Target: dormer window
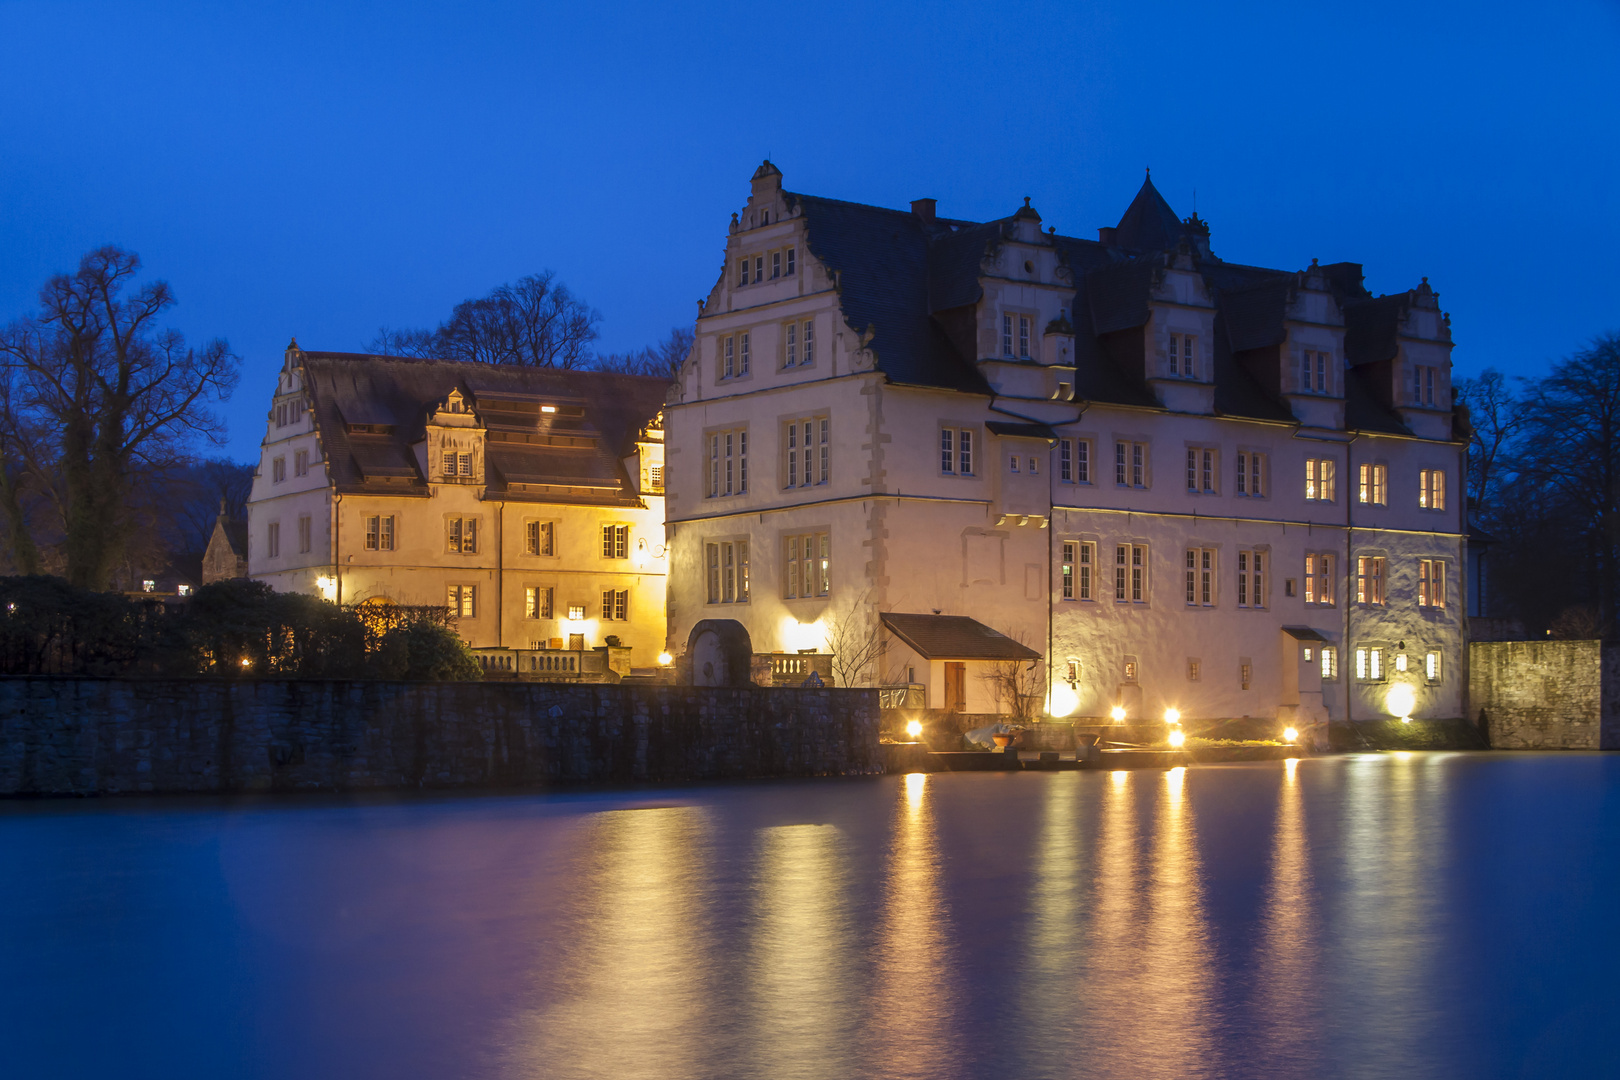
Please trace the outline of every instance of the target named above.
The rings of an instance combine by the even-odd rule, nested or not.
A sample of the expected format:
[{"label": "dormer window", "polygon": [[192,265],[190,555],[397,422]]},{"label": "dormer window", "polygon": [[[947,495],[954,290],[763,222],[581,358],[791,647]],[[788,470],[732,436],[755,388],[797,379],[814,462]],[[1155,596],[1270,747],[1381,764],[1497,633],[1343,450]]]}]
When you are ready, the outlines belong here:
[{"label": "dormer window", "polygon": [[1331,371],[1331,354],[1323,351],[1305,350],[1302,355],[1300,387],[1302,393],[1332,394]]},{"label": "dormer window", "polygon": [[1168,363],[1169,374],[1174,377],[1196,378],[1196,335],[1184,334],[1169,334]]},{"label": "dormer window", "polygon": [[1003,356],[1026,359],[1030,358],[1030,346],[1032,319],[1027,315],[1003,314]]},{"label": "dormer window", "polygon": [[1436,368],[1432,366],[1423,366],[1413,365],[1413,402],[1417,405],[1432,407],[1436,404]]}]

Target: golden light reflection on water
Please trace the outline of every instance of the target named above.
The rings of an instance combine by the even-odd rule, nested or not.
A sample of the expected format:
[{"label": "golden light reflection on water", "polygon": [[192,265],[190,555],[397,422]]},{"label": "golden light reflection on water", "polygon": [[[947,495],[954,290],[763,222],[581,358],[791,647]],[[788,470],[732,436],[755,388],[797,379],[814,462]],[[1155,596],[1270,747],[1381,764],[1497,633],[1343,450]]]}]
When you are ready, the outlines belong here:
[{"label": "golden light reflection on water", "polygon": [[864,1060],[881,1063],[882,1076],[893,1077],[949,1076],[956,1049],[954,1002],[950,979],[952,952],[947,934],[948,918],[941,895],[939,846],[930,788],[936,781],[927,774],[907,774],[897,804],[883,909],[876,942],[877,966],[868,1014]]},{"label": "golden light reflection on water", "polygon": [[562,871],[582,874],[569,940],[562,945],[561,970],[537,972],[537,979],[551,988],[549,1005],[524,1017],[512,1047],[512,1076],[661,1080],[712,1075],[714,1047],[701,1037],[709,1008],[713,946],[704,930],[703,898],[707,871],[702,848],[709,824],[702,808],[686,806],[605,812],[591,818],[587,843],[592,857]]},{"label": "golden light reflection on water", "polygon": [[1262,1037],[1255,1041],[1251,1062],[1266,1064],[1268,1072],[1278,1075],[1311,1075],[1321,1031],[1318,988],[1320,915],[1313,903],[1303,798],[1296,759],[1285,760],[1271,855],[1271,866],[1260,933],[1257,981],[1258,1027]]},{"label": "golden light reflection on water", "polygon": [[841,834],[833,826],[795,825],[762,830],[756,922],[748,999],[757,1017],[748,1049],[758,1064],[757,1076],[778,1078],[841,1077],[851,1075],[849,1034],[854,1018],[851,979],[853,963]]}]

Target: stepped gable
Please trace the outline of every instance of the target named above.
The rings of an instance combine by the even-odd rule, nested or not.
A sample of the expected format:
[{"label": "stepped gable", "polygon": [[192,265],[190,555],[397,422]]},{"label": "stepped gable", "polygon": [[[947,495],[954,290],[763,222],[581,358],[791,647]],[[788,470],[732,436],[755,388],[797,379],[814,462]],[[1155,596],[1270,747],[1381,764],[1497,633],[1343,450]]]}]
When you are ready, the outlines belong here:
[{"label": "stepped gable", "polygon": [[[658,416],[668,384],[661,378],[586,371],[523,367],[335,352],[303,352],[302,361],[316,427],[334,488],[340,492],[425,497],[430,493],[415,448],[426,439],[426,428],[437,410],[456,389],[467,396],[486,433],[486,492],[507,499],[636,506],[641,502],[621,460],[634,452],[637,435]],[[555,405],[556,413],[542,413],[541,405]]]}]

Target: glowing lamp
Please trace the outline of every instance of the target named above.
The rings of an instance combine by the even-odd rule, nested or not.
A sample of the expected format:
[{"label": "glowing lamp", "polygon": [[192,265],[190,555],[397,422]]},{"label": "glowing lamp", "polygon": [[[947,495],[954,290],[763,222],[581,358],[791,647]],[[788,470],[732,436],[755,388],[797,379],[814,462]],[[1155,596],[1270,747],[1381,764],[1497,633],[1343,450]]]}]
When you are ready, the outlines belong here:
[{"label": "glowing lamp", "polygon": [[1408,720],[1416,704],[1415,693],[1410,685],[1402,683],[1394,686],[1388,691],[1385,701],[1386,710],[1393,716]]},{"label": "glowing lamp", "polygon": [[240,662],[241,666],[245,669],[250,668],[252,663],[251,659],[247,657],[243,657]]},{"label": "glowing lamp", "polygon": [[540,411],[546,414],[552,414],[557,412],[556,406],[552,405],[542,405]]},{"label": "glowing lamp", "polygon": [[673,658],[669,652],[666,651],[658,653],[657,662],[660,666],[668,667],[672,662]]},{"label": "glowing lamp", "polygon": [[1175,729],[1170,732],[1168,738],[1169,745],[1174,748],[1179,748],[1183,746],[1185,742],[1185,733],[1179,729]]},{"label": "glowing lamp", "polygon": [[1112,708],[1110,715],[1115,723],[1122,723],[1125,721],[1127,713],[1123,706],[1116,706]]},{"label": "glowing lamp", "polygon": [[329,601],[335,601],[336,597],[337,583],[336,578],[329,576],[319,576],[316,581],[317,587],[323,599]]},{"label": "glowing lamp", "polygon": [[905,729],[907,735],[914,739],[920,736],[922,730],[922,726],[918,720],[911,720],[906,724]]},{"label": "glowing lamp", "polygon": [[1048,709],[1048,714],[1055,717],[1069,716],[1079,707],[1080,701],[1079,696],[1068,683],[1057,683],[1052,686],[1049,694]]},{"label": "glowing lamp", "polygon": [[1164,719],[1167,724],[1175,725],[1180,723],[1181,715],[1178,709],[1172,708],[1165,709]]},{"label": "glowing lamp", "polygon": [[1284,742],[1294,742],[1298,737],[1298,733],[1296,728],[1291,726],[1286,728],[1283,733]]}]

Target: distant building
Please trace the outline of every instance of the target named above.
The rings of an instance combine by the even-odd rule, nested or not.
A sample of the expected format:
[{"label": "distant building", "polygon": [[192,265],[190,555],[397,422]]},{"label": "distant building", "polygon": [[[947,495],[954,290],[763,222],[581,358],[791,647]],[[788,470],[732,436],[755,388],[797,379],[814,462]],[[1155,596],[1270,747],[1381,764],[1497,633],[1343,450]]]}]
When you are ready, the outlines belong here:
[{"label": "distant building", "polygon": [[248,507],[247,571],[279,590],[316,593],[342,604],[447,605],[461,634],[494,667],[525,672],[577,674],[580,652],[618,643],[615,664],[653,666],[664,645],[663,451],[660,408],[668,383],[657,378],[299,350],[295,342],[286,350]]},{"label": "distant building", "polygon": [[244,520],[230,518],[222,498],[219,514],[202,559],[201,576],[202,584],[246,578],[248,574],[247,543],[247,526]]},{"label": "distant building", "polygon": [[1416,717],[1461,716],[1463,685],[1463,438],[1453,430],[1449,322],[1426,280],[1409,291],[1374,298],[1353,262],[1282,271],[1225,262],[1212,253],[1207,223],[1176,215],[1148,181],[1118,223],[1090,240],[1056,234],[1029,203],[989,223],[942,218],[929,198],[898,211],[789,192],[769,161],[754,173],[750,198],[727,230],[724,269],[700,311],[694,349],[666,410],[671,641],[682,642],[701,619],[738,619],[759,651],[827,650],[835,633],[882,637],[888,649],[861,677],[868,682],[925,684],[928,706],[975,713],[997,709],[988,668],[1009,662],[1008,637],[1045,660],[1041,691],[1056,716],[1157,718],[1173,707],[1189,718],[1387,718],[1409,686]]}]

